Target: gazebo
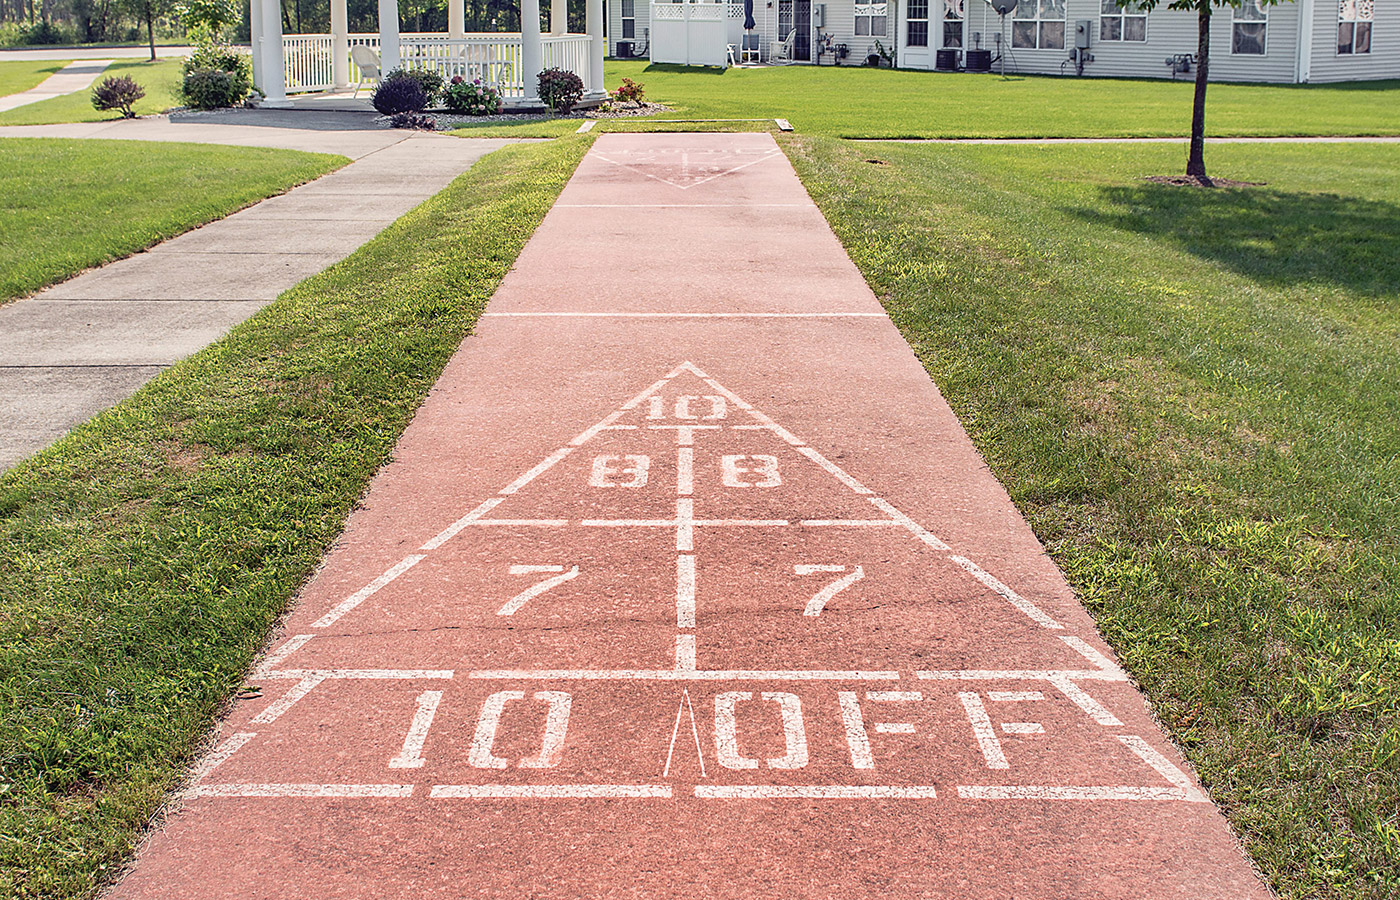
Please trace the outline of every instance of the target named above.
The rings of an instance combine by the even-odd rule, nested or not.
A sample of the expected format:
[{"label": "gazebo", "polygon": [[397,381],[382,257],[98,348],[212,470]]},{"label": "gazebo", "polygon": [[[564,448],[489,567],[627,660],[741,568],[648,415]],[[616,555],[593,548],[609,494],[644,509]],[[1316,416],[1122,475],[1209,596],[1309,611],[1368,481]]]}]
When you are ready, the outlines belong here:
[{"label": "gazebo", "polygon": [[358,75],[351,70],[350,47],[366,45],[378,53],[382,73],[400,66],[431,68],[450,78],[455,75],[476,79],[499,89],[507,107],[527,107],[539,105],[537,78],[542,69],[557,67],[576,73],[584,83],[584,100],[604,97],[603,66],[605,50],[603,0],[585,0],[586,34],[568,33],[568,0],[550,0],[549,33],[540,32],[540,0],[520,0],[522,33],[465,33],[465,0],[449,0],[448,33],[400,33],[398,0],[378,0],[378,34],[349,34],[346,0],[330,0],[330,34],[283,34],[280,0],[251,0],[250,17],[255,85],[264,93],[266,107],[289,106],[288,94],[348,90]]}]

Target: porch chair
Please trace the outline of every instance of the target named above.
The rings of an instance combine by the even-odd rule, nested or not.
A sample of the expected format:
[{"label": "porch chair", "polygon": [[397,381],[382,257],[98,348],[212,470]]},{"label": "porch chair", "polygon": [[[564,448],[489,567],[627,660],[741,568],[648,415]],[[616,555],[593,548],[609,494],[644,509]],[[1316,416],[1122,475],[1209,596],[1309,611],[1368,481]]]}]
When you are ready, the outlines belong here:
[{"label": "porch chair", "polygon": [[377,82],[381,79],[380,66],[380,59],[373,49],[364,45],[356,45],[351,47],[351,59],[359,71],[359,80],[352,98],[357,97],[360,89],[367,82]]},{"label": "porch chair", "polygon": [[792,29],[788,34],[784,40],[780,43],[775,42],[772,47],[770,54],[770,61],[776,62],[779,61],[790,63],[794,61],[794,49],[796,34],[796,29]]}]

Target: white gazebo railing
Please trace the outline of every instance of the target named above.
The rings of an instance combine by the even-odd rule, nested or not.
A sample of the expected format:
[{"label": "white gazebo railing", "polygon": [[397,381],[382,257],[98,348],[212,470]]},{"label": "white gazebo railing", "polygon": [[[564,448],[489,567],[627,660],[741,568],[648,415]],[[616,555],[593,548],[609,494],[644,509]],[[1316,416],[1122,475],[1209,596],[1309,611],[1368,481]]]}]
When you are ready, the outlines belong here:
[{"label": "white gazebo railing", "polygon": [[[523,43],[520,34],[491,33],[452,38],[437,34],[402,34],[400,41],[400,53],[403,66],[433,70],[442,74],[445,80],[457,75],[495,87],[507,98],[524,97],[522,61]],[[285,35],[283,41],[287,92],[330,90],[334,84],[334,40],[329,34]],[[577,73],[584,83],[585,92],[593,91],[589,61],[592,42],[589,35],[567,34],[541,36],[544,66],[561,68]],[[378,34],[350,34],[347,46],[363,45],[379,51],[380,39]]]}]

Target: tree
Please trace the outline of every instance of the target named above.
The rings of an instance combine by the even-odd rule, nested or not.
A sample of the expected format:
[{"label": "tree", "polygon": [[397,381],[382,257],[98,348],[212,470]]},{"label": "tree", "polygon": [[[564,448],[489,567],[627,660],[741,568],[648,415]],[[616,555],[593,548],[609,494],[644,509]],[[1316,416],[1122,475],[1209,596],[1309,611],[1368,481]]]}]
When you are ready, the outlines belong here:
[{"label": "tree", "polygon": [[237,0],[177,0],[173,9],[180,22],[197,41],[206,41],[217,44],[222,42],[224,32],[231,26],[238,24],[243,10]]},{"label": "tree", "polygon": [[[1211,7],[1230,8],[1242,8],[1246,6],[1266,7],[1274,5],[1280,0],[1172,0],[1166,6],[1173,10],[1196,10],[1198,20],[1198,43],[1190,141],[1186,171],[1186,175],[1195,178],[1204,186],[1214,186],[1207,175],[1204,162],[1205,106],[1209,67]],[[1155,9],[1163,0],[1137,0],[1136,6],[1145,10]],[[1131,0],[1118,0],[1119,7],[1127,6]]]},{"label": "tree", "polygon": [[154,19],[166,13],[170,6],[170,0],[121,0],[121,4],[124,10],[146,24],[150,54],[150,59],[154,61],[157,59],[154,40]]}]

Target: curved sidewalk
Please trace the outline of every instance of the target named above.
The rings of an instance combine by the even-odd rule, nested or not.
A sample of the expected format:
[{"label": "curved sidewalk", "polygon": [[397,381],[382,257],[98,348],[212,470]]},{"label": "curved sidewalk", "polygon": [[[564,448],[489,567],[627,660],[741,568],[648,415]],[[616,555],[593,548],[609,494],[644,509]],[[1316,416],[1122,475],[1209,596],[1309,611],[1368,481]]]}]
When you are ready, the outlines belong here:
[{"label": "curved sidewalk", "polygon": [[[179,125],[162,118],[82,127],[79,133],[107,139],[172,140],[283,147],[351,155],[356,160],[338,171],[121,260],[83,274],[0,309],[0,417],[7,425],[0,437],[0,470],[43,448],[82,421],[127,397],[166,367],[206,346],[300,281],[341,260],[404,213],[436,193],[485,154],[513,141],[473,140],[389,130],[340,131],[214,124]],[[80,126],[37,126],[23,131],[43,133]],[[22,130],[4,127],[0,137]]]},{"label": "curved sidewalk", "polygon": [[534,897],[855,898],[1267,900],[1238,844],[927,376],[767,134],[607,134],[598,139],[429,396],[252,678],[267,695],[237,703],[184,798],[113,893],[118,900]]},{"label": "curved sidewalk", "polygon": [[87,89],[105,69],[113,63],[114,59],[107,58],[94,60],[80,60],[71,63],[36,86],[26,91],[0,97],[0,112],[6,111],[37,102]]}]

